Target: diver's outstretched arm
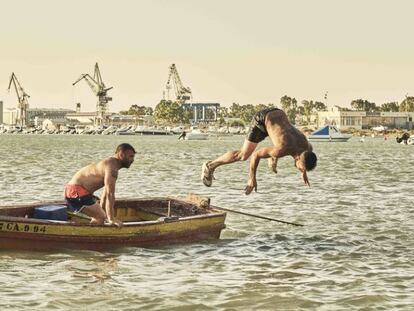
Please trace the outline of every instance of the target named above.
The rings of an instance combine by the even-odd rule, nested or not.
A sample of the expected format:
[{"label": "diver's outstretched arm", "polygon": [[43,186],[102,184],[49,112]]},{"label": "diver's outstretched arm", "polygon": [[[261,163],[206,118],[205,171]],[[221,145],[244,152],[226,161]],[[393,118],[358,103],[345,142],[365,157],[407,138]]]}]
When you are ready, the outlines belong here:
[{"label": "diver's outstretched arm", "polygon": [[247,185],[245,189],[245,193],[246,195],[250,194],[253,190],[254,188],[257,193],[257,187],[256,174],[258,165],[260,161],[260,159],[263,159],[271,157],[276,157],[276,151],[275,147],[266,147],[258,150],[253,153],[250,160],[249,175],[249,179]]}]

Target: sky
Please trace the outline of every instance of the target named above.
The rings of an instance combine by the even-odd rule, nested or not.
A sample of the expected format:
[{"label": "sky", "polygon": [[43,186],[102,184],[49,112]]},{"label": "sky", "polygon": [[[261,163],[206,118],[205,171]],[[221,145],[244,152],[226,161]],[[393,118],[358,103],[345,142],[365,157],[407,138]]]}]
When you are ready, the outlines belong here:
[{"label": "sky", "polygon": [[1,12],[0,25],[0,98],[6,107],[17,107],[15,91],[7,92],[10,75],[13,71],[30,97],[29,102],[31,108],[74,108],[77,102],[81,103],[83,111],[94,111],[97,99],[83,80],[73,88],[72,84],[83,72],[93,75],[94,65],[98,62],[105,85],[114,87],[107,94],[114,99],[109,105],[109,111],[126,110],[134,104],[154,107],[162,98],[171,64],[175,63],[184,85],[192,88],[193,102],[216,102],[228,107],[234,102],[241,104],[279,104],[282,96],[287,95],[298,100],[319,100],[331,105],[348,106],[352,100],[362,98],[378,104],[393,101],[401,102],[406,95],[414,96],[414,78],[413,1],[331,0],[257,0],[253,1],[233,0],[111,0],[36,0],[0,1]]}]

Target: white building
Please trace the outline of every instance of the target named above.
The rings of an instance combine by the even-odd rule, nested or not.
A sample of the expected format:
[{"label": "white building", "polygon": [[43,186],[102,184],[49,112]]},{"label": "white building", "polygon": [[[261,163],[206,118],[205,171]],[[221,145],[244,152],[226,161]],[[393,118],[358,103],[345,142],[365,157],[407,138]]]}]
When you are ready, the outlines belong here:
[{"label": "white building", "polygon": [[[27,111],[27,126],[40,126],[44,120],[50,120],[55,123],[61,123],[60,121],[64,119],[67,113],[74,112],[74,110],[58,108],[29,108]],[[3,123],[6,125],[16,125],[19,118],[20,113],[19,109],[15,108],[10,108],[3,110],[0,106],[0,124]]]},{"label": "white building", "polygon": [[27,124],[30,126],[41,126],[44,120],[49,120],[56,124],[64,124],[64,121],[67,114],[75,112],[70,109],[54,108],[31,108],[27,110]]},{"label": "white building", "polygon": [[154,117],[151,115],[144,115],[140,116],[130,115],[115,114],[115,113],[107,117],[108,123],[108,124],[115,125],[124,125],[129,124],[142,125],[146,125],[151,126],[154,122]]},{"label": "white building", "polygon": [[2,123],[6,125],[16,125],[18,120],[19,112],[17,108],[8,108],[4,110],[3,109],[2,118]]},{"label": "white building", "polygon": [[333,124],[342,129],[354,128],[355,129],[369,129],[373,127],[382,125],[391,128],[402,128],[411,129],[414,116],[414,112],[376,112],[354,111],[344,111],[337,108],[339,107],[334,107],[328,111],[318,112],[318,127],[328,124]]},{"label": "white building", "polygon": [[95,124],[96,114],[96,112],[74,112],[66,114],[66,118],[70,124],[71,123],[74,124],[91,125]]}]

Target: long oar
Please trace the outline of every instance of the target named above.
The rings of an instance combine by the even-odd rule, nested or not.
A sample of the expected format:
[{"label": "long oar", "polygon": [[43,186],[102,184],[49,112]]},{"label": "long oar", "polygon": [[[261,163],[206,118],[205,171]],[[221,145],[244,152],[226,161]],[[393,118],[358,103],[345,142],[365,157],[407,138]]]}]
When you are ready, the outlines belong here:
[{"label": "long oar", "polygon": [[218,207],[214,207],[215,209],[220,210],[226,211],[243,215],[258,218],[273,221],[296,226],[305,226],[302,224],[294,223],[276,219],[258,215],[242,212],[226,208]]}]

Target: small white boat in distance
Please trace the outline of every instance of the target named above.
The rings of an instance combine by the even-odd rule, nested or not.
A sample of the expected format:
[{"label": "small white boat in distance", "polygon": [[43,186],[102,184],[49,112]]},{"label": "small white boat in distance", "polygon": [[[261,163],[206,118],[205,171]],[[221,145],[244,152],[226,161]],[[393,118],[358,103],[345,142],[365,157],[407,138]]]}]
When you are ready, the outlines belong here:
[{"label": "small white boat in distance", "polygon": [[163,128],[154,127],[142,126],[137,126],[134,131],[135,131],[135,134],[140,135],[167,135],[172,134],[170,131]]},{"label": "small white boat in distance", "polygon": [[108,135],[113,134],[119,129],[115,126],[112,126],[112,125],[108,127],[102,131],[101,135]]},{"label": "small white boat in distance", "polygon": [[178,127],[170,128],[167,127],[167,130],[173,134],[181,134],[185,129],[185,127],[183,126],[176,126]]},{"label": "small white boat in distance", "polygon": [[345,142],[349,140],[352,136],[352,134],[344,134],[339,131],[334,125],[327,125],[321,128],[320,128],[308,136],[308,140],[312,142]]},{"label": "small white boat in distance", "polygon": [[115,133],[115,135],[135,135],[135,130],[134,126],[130,125],[116,130]]},{"label": "small white boat in distance", "polygon": [[201,132],[201,130],[200,129],[196,127],[192,127],[190,132],[188,133],[186,133],[185,138],[187,140],[207,140],[208,138],[208,134],[206,133]]},{"label": "small white boat in distance", "polygon": [[388,127],[381,125],[380,126],[372,127],[372,130],[379,132],[382,132],[388,130]]}]

